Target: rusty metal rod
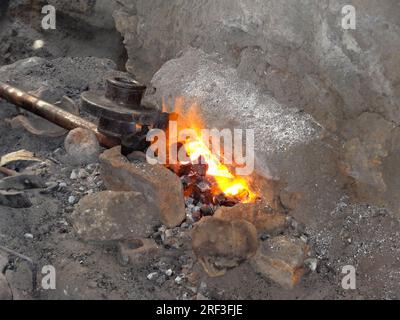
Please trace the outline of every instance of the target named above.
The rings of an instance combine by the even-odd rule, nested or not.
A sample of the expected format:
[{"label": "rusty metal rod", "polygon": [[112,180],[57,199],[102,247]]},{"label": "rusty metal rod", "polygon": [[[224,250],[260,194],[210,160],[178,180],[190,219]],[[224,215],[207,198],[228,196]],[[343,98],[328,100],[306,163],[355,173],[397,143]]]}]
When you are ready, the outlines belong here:
[{"label": "rusty metal rod", "polygon": [[42,100],[19,89],[4,83],[0,83],[0,97],[15,105],[20,107],[45,119],[67,130],[72,130],[76,128],[83,128],[88,129],[94,132],[100,144],[105,147],[111,148],[120,144],[120,141],[116,139],[108,137],[97,130],[97,125],[78,116],[63,110],[52,104]]}]

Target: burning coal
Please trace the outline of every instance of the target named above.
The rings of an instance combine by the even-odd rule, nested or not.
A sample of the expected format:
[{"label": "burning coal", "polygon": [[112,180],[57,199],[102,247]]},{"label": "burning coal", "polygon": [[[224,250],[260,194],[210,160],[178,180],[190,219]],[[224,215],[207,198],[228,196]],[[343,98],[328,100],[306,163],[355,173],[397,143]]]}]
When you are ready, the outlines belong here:
[{"label": "burning coal", "polygon": [[[198,107],[195,103],[185,111],[183,107],[184,99],[177,99],[172,113],[171,113],[169,125],[165,132],[151,131],[147,139],[153,142],[148,152],[148,159],[151,163],[156,157],[157,163],[161,162],[181,177],[185,191],[185,197],[202,206],[202,215],[210,215],[213,211],[213,206],[232,206],[238,203],[253,203],[258,199],[258,195],[251,186],[250,174],[254,167],[254,144],[247,141],[246,148],[246,159],[242,154],[242,140],[240,140],[240,147],[233,150],[232,146],[236,146],[238,142],[233,143],[231,131],[225,130],[225,134],[221,134],[218,130],[207,130],[204,122],[200,115]],[[162,146],[165,139],[167,147]],[[253,160],[253,163],[249,165],[249,159]],[[240,172],[247,174],[241,176]]]}]

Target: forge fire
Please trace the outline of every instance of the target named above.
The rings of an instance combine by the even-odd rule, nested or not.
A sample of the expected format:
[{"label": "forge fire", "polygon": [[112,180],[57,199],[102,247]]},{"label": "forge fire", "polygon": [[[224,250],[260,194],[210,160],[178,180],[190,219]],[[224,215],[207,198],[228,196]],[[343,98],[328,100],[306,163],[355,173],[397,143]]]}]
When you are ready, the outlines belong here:
[{"label": "forge fire", "polygon": [[[0,300],[147,300],[149,315],[179,314],[189,318],[200,310],[195,301],[206,301],[204,311],[208,315],[226,315],[232,311],[250,317],[246,302],[223,304],[224,300],[400,300],[400,218],[400,182],[398,166],[400,159],[400,11],[396,1],[383,1],[235,0],[202,1],[186,0],[0,0]],[[160,302],[173,299],[177,304]]]},{"label": "forge fire", "polygon": [[[201,111],[197,104],[191,104],[185,112],[183,108],[184,98],[177,98],[174,110],[170,115],[167,131],[161,133],[157,131],[153,134],[149,131],[148,140],[154,141],[147,151],[148,161],[163,164],[180,177],[184,187],[184,193],[186,200],[186,204],[193,205],[200,209],[202,215],[212,215],[219,206],[233,206],[239,203],[253,203],[260,199],[252,185],[251,174],[241,176],[237,174],[238,161],[233,161],[233,154],[235,154],[235,160],[239,159],[241,164],[249,168],[254,168],[254,153],[247,147],[245,156],[234,152],[233,148],[244,149],[242,145],[244,141],[240,139],[233,141],[233,133],[228,129],[224,129],[225,136],[217,129],[209,130],[205,128],[205,124],[201,116]],[[249,170],[241,172],[254,173]],[[235,135],[236,138],[242,136]]]}]

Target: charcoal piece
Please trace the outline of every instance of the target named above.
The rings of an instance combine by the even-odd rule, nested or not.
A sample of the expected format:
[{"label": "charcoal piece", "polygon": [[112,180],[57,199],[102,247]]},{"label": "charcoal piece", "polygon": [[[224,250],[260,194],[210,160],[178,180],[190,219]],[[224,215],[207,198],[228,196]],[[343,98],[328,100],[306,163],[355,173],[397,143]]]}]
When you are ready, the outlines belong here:
[{"label": "charcoal piece", "polygon": [[201,220],[202,216],[201,212],[200,210],[196,210],[194,211],[193,211],[191,215],[194,222],[197,222]]},{"label": "charcoal piece", "polygon": [[185,175],[184,176],[180,176],[182,177],[180,178],[184,187],[185,188],[186,188],[194,183],[193,182],[193,181],[189,176]]},{"label": "charcoal piece", "polygon": [[224,194],[222,193],[218,195],[214,197],[213,197],[212,201],[214,205],[224,206],[228,207],[232,207],[241,202],[240,201],[240,200],[234,197],[228,197]]},{"label": "charcoal piece", "polygon": [[213,196],[211,193],[212,192],[206,192],[208,193],[203,193],[201,197],[201,201],[203,204],[210,205],[212,204]]},{"label": "charcoal piece", "polygon": [[[189,163],[188,164],[184,164],[180,165],[178,172],[178,176],[183,177],[181,176],[193,177],[193,164]],[[192,178],[191,180],[193,180]]]},{"label": "charcoal piece", "polygon": [[191,184],[187,185],[184,189],[184,196],[185,198],[192,197],[192,198],[195,202],[197,201],[198,203],[199,199],[194,198],[193,186],[194,185]]},{"label": "charcoal piece", "polygon": [[200,210],[200,211],[203,217],[204,216],[211,216],[215,213],[214,208],[213,206],[209,205],[203,205]]},{"label": "charcoal piece", "polygon": [[204,180],[192,185],[192,196],[196,201],[201,203],[204,204],[212,204],[213,198],[210,185],[205,181]]},{"label": "charcoal piece", "polygon": [[232,207],[233,207],[239,203],[240,203],[240,200],[239,200],[235,198],[227,198],[223,203],[222,201],[221,206]]},{"label": "charcoal piece", "polygon": [[193,164],[192,173],[195,175],[202,177],[206,177],[207,172],[209,167],[204,158],[203,157],[199,157],[198,162],[197,164]]},{"label": "charcoal piece", "polygon": [[222,193],[218,195],[213,197],[213,204],[216,205],[222,205],[220,204],[226,201],[226,196]]},{"label": "charcoal piece", "polygon": [[211,184],[206,180],[201,180],[196,183],[196,187],[198,188],[201,193],[203,193],[210,192],[211,190]]},{"label": "charcoal piece", "polygon": [[194,200],[193,198],[189,196],[190,197],[186,197],[185,200],[185,205],[187,206],[194,205]]}]

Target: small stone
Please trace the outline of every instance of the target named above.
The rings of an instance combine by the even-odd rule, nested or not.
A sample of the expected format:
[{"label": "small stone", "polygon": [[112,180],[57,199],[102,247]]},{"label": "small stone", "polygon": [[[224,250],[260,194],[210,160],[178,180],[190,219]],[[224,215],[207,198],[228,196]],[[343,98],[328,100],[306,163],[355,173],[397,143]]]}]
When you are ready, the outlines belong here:
[{"label": "small stone", "polygon": [[87,171],[83,169],[80,169],[78,173],[78,178],[81,179],[86,179],[89,175]]},{"label": "small stone", "polygon": [[77,180],[78,178],[78,174],[77,170],[73,170],[71,173],[70,178],[72,180]]},{"label": "small stone", "polygon": [[96,170],[98,169],[98,165],[99,164],[94,163],[90,164],[86,166],[86,170],[91,173],[92,173]]},{"label": "small stone", "polygon": [[66,188],[67,186],[68,185],[64,182],[60,182],[58,185],[58,186],[60,190]]},{"label": "small stone", "polygon": [[317,270],[318,264],[318,260],[315,258],[312,258],[305,260],[304,264],[306,265],[311,272],[315,272]]},{"label": "small stone", "polygon": [[173,231],[171,229],[167,229],[165,232],[165,237],[167,238],[171,238],[173,235]]},{"label": "small stone", "polygon": [[196,300],[201,301],[203,301],[210,300],[202,294],[201,293],[197,293],[196,298]]},{"label": "small stone", "polygon": [[67,153],[73,163],[81,165],[84,164],[88,164],[96,162],[100,153],[100,146],[98,141],[94,132],[90,130],[81,128],[77,128],[69,132],[69,133],[65,140],[64,145]]},{"label": "small stone", "polygon": [[200,284],[198,291],[203,294],[205,294],[207,290],[207,288],[208,288],[206,283],[202,281]]},{"label": "small stone", "polygon": [[190,297],[190,295],[189,294],[185,292],[182,296],[182,300],[186,301],[191,300]]},{"label": "small stone", "polygon": [[191,226],[187,223],[185,221],[181,226],[181,228],[186,229],[187,229]]},{"label": "small stone", "polygon": [[147,277],[148,280],[153,281],[158,277],[158,273],[156,272],[155,272],[148,274]]},{"label": "small stone", "polygon": [[33,240],[34,238],[35,237],[31,234],[29,233],[25,233],[27,234],[24,234],[24,237],[29,240]]},{"label": "small stone", "polygon": [[168,269],[165,273],[168,277],[171,277],[173,274],[174,273],[172,269]]},{"label": "small stone", "polygon": [[75,196],[71,196],[68,198],[68,202],[70,205],[74,205],[76,202],[76,197]]},{"label": "small stone", "polygon": [[304,243],[308,243],[308,237],[305,235],[301,235],[300,238]]},{"label": "small stone", "polygon": [[176,284],[180,285],[182,284],[184,280],[184,276],[182,275],[180,275],[176,277],[175,280],[174,280]]}]

